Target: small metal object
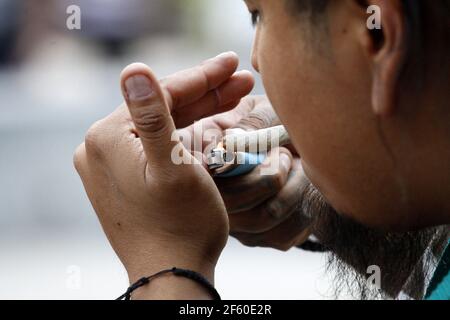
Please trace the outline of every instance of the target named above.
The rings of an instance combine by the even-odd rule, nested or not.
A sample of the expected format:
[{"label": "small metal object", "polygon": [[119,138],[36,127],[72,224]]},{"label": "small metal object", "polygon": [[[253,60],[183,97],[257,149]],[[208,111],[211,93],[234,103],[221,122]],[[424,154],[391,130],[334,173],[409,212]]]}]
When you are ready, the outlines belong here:
[{"label": "small metal object", "polygon": [[208,166],[212,173],[214,177],[232,177],[242,175],[252,171],[255,167],[263,162],[265,158],[265,154],[251,154],[243,152],[229,152],[222,148],[215,148],[211,153],[208,158]]},{"label": "small metal object", "polygon": [[245,174],[253,169],[264,161],[267,152],[273,147],[272,142],[277,146],[289,144],[290,140],[286,130],[283,126],[275,126],[277,127],[268,128],[255,131],[246,131],[231,133],[224,137],[222,142],[214,149],[210,153],[207,158],[207,163],[208,167],[212,172],[213,176],[220,177],[228,177]]},{"label": "small metal object", "polygon": [[207,159],[208,163],[208,168],[211,170],[216,170],[221,168],[228,164],[233,162],[235,158],[235,156],[234,152],[228,153],[224,148],[218,147],[220,148],[213,149],[210,154],[209,154]]},{"label": "small metal object", "polygon": [[220,168],[224,166],[225,164],[224,157],[225,151],[226,153],[225,149],[218,148],[212,150],[207,159],[208,163],[208,168],[211,170],[215,170]]}]

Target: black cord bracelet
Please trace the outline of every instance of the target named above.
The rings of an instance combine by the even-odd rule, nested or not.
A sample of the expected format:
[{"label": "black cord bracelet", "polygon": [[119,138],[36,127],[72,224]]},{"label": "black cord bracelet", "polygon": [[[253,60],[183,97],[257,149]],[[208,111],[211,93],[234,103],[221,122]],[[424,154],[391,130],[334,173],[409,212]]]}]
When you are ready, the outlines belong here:
[{"label": "black cord bracelet", "polygon": [[131,293],[137,289],[147,284],[154,279],[162,275],[170,273],[174,274],[176,276],[187,278],[196,282],[203,286],[209,293],[213,296],[214,300],[222,300],[219,294],[212,284],[204,277],[200,274],[194,271],[174,267],[170,269],[163,270],[155,274],[148,277],[144,277],[140,279],[130,286],[125,293],[115,300],[131,300]]}]

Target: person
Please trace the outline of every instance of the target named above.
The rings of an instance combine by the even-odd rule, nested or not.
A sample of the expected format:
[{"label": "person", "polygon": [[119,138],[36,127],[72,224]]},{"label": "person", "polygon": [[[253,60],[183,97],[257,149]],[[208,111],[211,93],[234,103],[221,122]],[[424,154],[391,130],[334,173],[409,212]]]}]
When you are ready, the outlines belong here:
[{"label": "person", "polygon": [[[75,155],[74,162],[108,239],[127,270],[131,282],[173,266],[196,271],[213,283],[216,264],[230,233],[248,246],[263,246],[286,250],[300,244],[312,235],[331,252],[329,266],[337,269],[336,292],[347,285],[362,298],[405,296],[411,298],[449,297],[449,291],[440,285],[448,276],[448,251],[444,254],[449,238],[450,203],[450,117],[448,81],[449,1],[399,0],[338,1],[316,0],[246,0],[256,31],[252,57],[253,66],[261,75],[268,97],[248,96],[254,81],[249,71],[236,72],[239,58],[233,53],[224,53],[193,68],[159,80],[147,65],[133,63],[122,72],[121,83],[125,103],[109,116],[93,125]],[[195,156],[185,136],[194,135],[194,122],[206,129],[216,129],[222,132],[235,127],[251,130],[283,123],[291,136],[292,146],[273,150],[263,166],[279,155],[278,173],[268,176],[260,174],[261,166],[246,176],[213,180],[201,158]],[[132,299],[211,299],[209,292],[196,282],[166,274],[133,292]],[[381,11],[382,29],[367,28],[367,7],[375,4]],[[366,284],[367,267],[377,265],[382,273],[380,287],[374,290]],[[172,162],[173,149],[185,160],[182,164]]]}]

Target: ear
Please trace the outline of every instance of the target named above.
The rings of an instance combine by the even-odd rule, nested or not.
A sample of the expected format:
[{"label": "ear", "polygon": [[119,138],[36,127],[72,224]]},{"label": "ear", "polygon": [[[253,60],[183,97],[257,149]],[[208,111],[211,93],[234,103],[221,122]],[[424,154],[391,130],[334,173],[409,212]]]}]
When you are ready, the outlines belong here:
[{"label": "ear", "polygon": [[401,0],[367,0],[365,9],[368,10],[369,6],[376,5],[381,14],[381,29],[370,30],[367,26],[368,38],[365,42],[368,53],[373,65],[372,110],[377,116],[386,117],[391,115],[396,111],[400,76],[406,60],[408,40],[408,36],[406,26],[406,20],[403,9]]}]

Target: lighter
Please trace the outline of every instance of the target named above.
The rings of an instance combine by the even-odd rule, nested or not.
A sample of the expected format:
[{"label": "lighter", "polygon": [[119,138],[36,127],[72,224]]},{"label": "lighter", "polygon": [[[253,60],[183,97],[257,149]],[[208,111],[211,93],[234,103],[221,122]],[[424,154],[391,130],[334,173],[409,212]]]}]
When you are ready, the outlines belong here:
[{"label": "lighter", "polygon": [[251,172],[254,168],[263,163],[266,158],[268,152],[274,147],[286,145],[290,143],[290,138],[284,126],[279,126],[254,131],[234,130],[233,133],[226,135],[223,140],[208,156],[208,166],[214,176],[223,178],[239,176]]}]

